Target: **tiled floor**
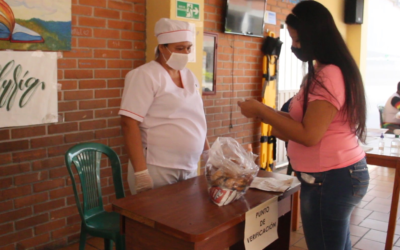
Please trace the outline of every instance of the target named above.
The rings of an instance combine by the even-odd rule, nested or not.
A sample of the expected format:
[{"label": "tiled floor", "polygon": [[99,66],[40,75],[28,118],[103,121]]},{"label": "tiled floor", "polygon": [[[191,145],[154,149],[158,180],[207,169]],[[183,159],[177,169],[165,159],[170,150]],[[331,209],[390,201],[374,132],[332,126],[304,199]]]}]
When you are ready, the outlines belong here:
[{"label": "tiled floor", "polygon": [[[373,166],[369,166],[371,180],[368,192],[362,201],[354,211],[351,218],[351,225],[350,227],[353,250],[383,250],[386,236],[391,198],[394,176],[394,169],[390,169],[382,167]],[[291,246],[290,250],[306,250],[307,248],[301,226],[298,231],[291,233]],[[100,250],[104,249],[103,240],[99,238],[92,238],[87,240],[86,250]],[[396,234],[394,240],[394,245],[393,250],[400,250],[400,220],[396,229]],[[66,247],[61,250],[79,250],[78,243]]]}]

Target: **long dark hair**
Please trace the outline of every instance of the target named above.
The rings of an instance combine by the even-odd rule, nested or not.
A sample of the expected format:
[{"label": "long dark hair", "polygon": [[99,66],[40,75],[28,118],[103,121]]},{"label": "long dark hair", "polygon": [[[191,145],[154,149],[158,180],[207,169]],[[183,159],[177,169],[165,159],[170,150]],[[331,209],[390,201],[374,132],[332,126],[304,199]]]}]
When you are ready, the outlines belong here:
[{"label": "long dark hair", "polygon": [[308,75],[304,87],[304,91],[303,112],[306,113],[308,98],[308,94],[312,92],[315,86],[317,85],[327,90],[323,83],[317,79],[314,70],[313,59],[323,64],[333,64],[340,68],[344,78],[345,86],[345,101],[343,109],[344,115],[352,128],[355,128],[355,133],[361,141],[365,142],[366,110],[366,104],[364,88],[362,78],[358,68],[335,24],[331,13],[321,4],[315,1],[310,0],[306,0],[297,4],[292,10],[292,14],[289,14],[286,19],[286,24],[296,30],[298,34],[302,51],[311,59],[308,62]]}]

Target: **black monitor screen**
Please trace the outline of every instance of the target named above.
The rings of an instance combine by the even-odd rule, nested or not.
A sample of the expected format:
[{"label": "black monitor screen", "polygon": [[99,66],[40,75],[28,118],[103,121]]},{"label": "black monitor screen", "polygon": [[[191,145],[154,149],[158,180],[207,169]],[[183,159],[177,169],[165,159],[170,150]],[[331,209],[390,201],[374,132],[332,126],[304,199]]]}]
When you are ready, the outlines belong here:
[{"label": "black monitor screen", "polygon": [[264,18],[265,10],[265,0],[227,0],[227,8],[225,20],[225,33],[237,34],[251,36],[263,37]]}]

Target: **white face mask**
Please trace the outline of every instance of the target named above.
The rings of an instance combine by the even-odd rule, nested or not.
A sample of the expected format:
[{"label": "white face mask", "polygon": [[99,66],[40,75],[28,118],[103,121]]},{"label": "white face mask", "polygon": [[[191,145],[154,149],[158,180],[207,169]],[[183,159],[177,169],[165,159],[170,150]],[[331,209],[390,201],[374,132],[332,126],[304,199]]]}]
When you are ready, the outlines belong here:
[{"label": "white face mask", "polygon": [[165,60],[167,65],[176,70],[180,70],[184,69],[187,64],[189,60],[189,54],[178,53],[172,52],[167,48],[167,49],[171,54],[170,58],[166,61],[165,56],[163,54],[164,60]]}]

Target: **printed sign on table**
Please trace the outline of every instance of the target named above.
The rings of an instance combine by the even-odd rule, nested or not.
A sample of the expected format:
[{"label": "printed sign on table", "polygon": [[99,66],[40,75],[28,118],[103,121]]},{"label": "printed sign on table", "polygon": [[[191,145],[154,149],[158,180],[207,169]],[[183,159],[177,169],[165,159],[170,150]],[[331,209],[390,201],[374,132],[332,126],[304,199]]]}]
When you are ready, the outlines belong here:
[{"label": "printed sign on table", "polygon": [[0,128],[4,127],[21,126],[47,123],[58,122],[57,85],[57,52],[43,52],[39,51],[33,52],[15,52],[7,51],[0,54]]},{"label": "printed sign on table", "polygon": [[246,250],[262,250],[273,242],[278,238],[277,228],[278,228],[278,196],[268,201],[263,203],[256,207],[250,210],[246,213],[245,228],[244,242]]}]

